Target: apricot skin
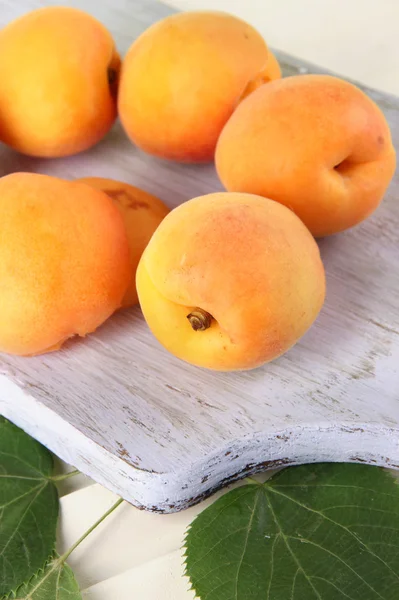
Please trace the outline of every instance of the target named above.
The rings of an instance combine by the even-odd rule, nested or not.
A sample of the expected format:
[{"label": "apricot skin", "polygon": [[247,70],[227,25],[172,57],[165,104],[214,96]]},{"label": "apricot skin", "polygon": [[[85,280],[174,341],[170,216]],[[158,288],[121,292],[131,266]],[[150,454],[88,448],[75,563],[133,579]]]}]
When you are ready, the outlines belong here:
[{"label": "apricot skin", "polygon": [[268,55],[268,59],[266,67],[263,71],[260,71],[258,75],[252,80],[248,84],[245,89],[241,97],[241,101],[263,84],[273,81],[282,77],[282,73],[281,68],[277,59],[273,53],[269,49]]},{"label": "apricot skin", "polygon": [[241,103],[226,125],[219,139],[215,157],[218,174],[227,190],[257,194],[270,198],[291,208],[303,221],[315,236],[326,236],[349,228],[363,221],[376,209],[383,197],[395,170],[395,153],[388,124],[378,106],[354,85],[334,77],[318,75],[302,75],[285,78],[260,87]]},{"label": "apricot skin", "polygon": [[[325,295],[325,275],[317,244],[303,223],[286,207],[265,198],[247,194],[215,193],[188,201],[171,212],[157,229],[143,254],[137,270],[136,283],[142,311],[150,328],[161,344],[176,356],[195,365],[215,370],[235,370],[252,369],[276,358],[292,347],[311,325],[321,309]],[[197,307],[213,316],[210,327],[204,331],[194,331],[186,317]]]},{"label": "apricot skin", "polygon": [[[132,45],[123,62],[118,100],[119,115],[126,132],[130,138],[138,147],[151,154],[183,162],[201,162],[213,160],[217,140],[224,125],[238,104],[248,84],[261,73],[268,78],[269,55],[266,43],[255,29],[240,19],[224,13],[203,11],[176,14],[156,23],[142,34]],[[273,56],[270,62],[271,78],[278,76]],[[256,81],[259,86],[264,81]]]},{"label": "apricot skin", "polygon": [[99,141],[111,127],[116,117],[116,90],[120,60],[110,34],[100,22],[84,12],[73,8],[61,7],[46,7],[31,12],[12,22],[0,31],[0,137],[4,143],[25,154],[40,157],[60,157],[74,154],[87,149]]},{"label": "apricot skin", "polygon": [[20,355],[38,354],[59,348],[65,340],[75,335],[84,336],[97,328],[119,307],[131,279],[131,269],[128,242],[122,218],[110,198],[102,192],[80,183],[64,181],[50,176],[26,173],[17,173],[0,178],[0,220],[1,224],[0,249],[0,351]]},{"label": "apricot skin", "polygon": [[169,209],[160,199],[134,186],[110,179],[90,177],[77,180],[81,182],[103,191],[113,200],[123,219],[127,234],[129,244],[132,274],[131,282],[122,303],[122,309],[138,303],[138,299],[135,281],[136,270],[142,254],[152,235],[165,216],[169,213]]}]

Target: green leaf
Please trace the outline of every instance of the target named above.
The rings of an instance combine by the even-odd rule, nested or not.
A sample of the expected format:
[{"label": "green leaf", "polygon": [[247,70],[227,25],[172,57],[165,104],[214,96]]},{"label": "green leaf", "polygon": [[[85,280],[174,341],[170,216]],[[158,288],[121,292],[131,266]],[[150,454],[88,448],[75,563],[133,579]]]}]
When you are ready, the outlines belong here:
[{"label": "green leaf", "polygon": [[19,589],[16,594],[11,595],[10,600],[82,600],[78,584],[74,576],[73,572],[67,564],[63,562],[62,558],[55,557],[46,565],[45,569],[32,578],[30,582]]},{"label": "green leaf", "polygon": [[10,422],[0,416],[0,598],[15,590],[42,568],[54,551],[59,504],[57,490],[53,482],[49,480],[52,474],[53,462],[51,454],[41,445]]},{"label": "green leaf", "polygon": [[399,600],[399,487],[390,473],[376,467],[350,464],[318,464],[285,469],[263,484],[251,484],[236,489],[226,494],[198,516],[189,529],[186,540],[186,570],[196,594],[204,600]]}]

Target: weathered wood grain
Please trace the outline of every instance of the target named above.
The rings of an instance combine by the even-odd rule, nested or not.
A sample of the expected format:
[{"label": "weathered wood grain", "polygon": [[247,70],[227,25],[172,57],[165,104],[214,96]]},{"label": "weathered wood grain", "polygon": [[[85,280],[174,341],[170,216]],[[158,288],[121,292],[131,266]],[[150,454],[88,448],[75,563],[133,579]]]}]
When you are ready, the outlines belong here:
[{"label": "weathered wood grain", "polygon": [[[0,412],[28,431],[62,458],[136,505],[151,510],[170,512],[186,508],[230,480],[271,466],[314,461],[358,461],[399,468],[399,181],[397,175],[380,209],[370,220],[353,230],[319,242],[328,276],[328,300],[315,326],[294,349],[280,359],[256,371],[239,374],[212,373],[189,366],[167,354],[151,336],[138,309],[117,314],[96,333],[85,340],[72,340],[59,353],[28,359],[0,357]],[[185,166],[152,159],[131,146],[118,124],[100,145],[79,156],[61,160],[37,160],[18,155],[3,146],[0,151],[0,175],[20,170],[40,172],[71,178],[95,175],[127,181],[163,198],[172,207],[196,195],[222,189],[212,166]],[[151,0],[109,0],[99,3],[87,0],[68,3],[86,9],[104,22],[112,32],[123,54],[135,37],[151,23],[172,10]],[[395,145],[399,147],[399,99],[367,89],[383,109],[392,128]],[[0,26],[33,7],[57,2],[24,1],[15,3],[1,1]],[[319,70],[280,53],[285,74]]]}]

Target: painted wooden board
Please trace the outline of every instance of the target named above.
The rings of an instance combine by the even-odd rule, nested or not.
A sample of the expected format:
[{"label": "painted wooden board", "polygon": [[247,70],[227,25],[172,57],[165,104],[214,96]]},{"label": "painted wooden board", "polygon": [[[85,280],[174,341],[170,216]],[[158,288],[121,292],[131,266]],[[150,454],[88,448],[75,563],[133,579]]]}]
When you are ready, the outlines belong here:
[{"label": "painted wooden board", "polygon": [[[397,175],[382,205],[370,220],[353,230],[319,242],[328,277],[327,302],[315,326],[293,350],[275,362],[252,372],[230,374],[214,373],[189,366],[166,353],[150,334],[138,309],[117,314],[88,339],[71,341],[58,353],[27,359],[0,356],[0,412],[36,437],[64,459],[137,506],[153,511],[170,512],[184,509],[233,479],[273,466],[316,461],[357,461],[399,468],[399,180]],[[0,175],[21,169],[71,178],[93,175],[125,180],[163,198],[171,207],[197,195],[222,189],[212,166],[184,166],[154,159],[133,148],[118,124],[101,144],[79,156],[61,160],[37,160],[21,156],[3,147],[0,151]],[[151,0],[83,0],[69,3],[94,13],[112,31],[122,54],[134,38],[151,23],[169,13],[170,9]],[[399,99],[368,90],[384,111],[390,123],[397,149],[399,145]],[[36,0],[26,0],[16,3],[0,0],[0,26],[25,11],[44,4]],[[319,72],[316,68],[280,54],[285,74]]]}]

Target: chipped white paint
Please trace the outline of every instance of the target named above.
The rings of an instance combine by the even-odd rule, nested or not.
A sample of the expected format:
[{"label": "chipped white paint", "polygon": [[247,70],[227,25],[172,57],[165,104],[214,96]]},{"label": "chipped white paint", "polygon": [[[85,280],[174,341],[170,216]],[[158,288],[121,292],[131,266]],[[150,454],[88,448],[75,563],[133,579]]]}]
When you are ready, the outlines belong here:
[{"label": "chipped white paint", "polygon": [[[138,309],[118,314],[86,340],[71,341],[60,353],[27,359],[0,357],[0,412],[24,428],[68,462],[138,506],[153,510],[169,512],[183,509],[229,480],[274,464],[290,464],[312,461],[360,461],[399,468],[399,282],[398,259],[399,237],[399,182],[397,176],[382,206],[369,221],[351,231],[319,242],[328,277],[328,300],[317,323],[295,348],[276,362],[255,371],[239,374],[213,373],[186,365],[165,352],[149,333]],[[79,156],[61,160],[37,160],[21,156],[3,147],[0,151],[0,175],[19,170],[41,172],[71,178],[91,175],[116,178],[140,186],[164,199],[171,207],[191,197],[221,189],[212,166],[184,166],[152,159],[133,148],[118,124],[100,145]],[[84,7],[110,28],[122,53],[145,27],[171,10],[150,0],[85,1]],[[392,128],[395,144],[399,148],[399,99],[375,92],[369,93],[383,108]],[[34,0],[13,4],[1,1],[0,26],[26,10],[44,4]],[[301,67],[315,73],[314,68],[282,55],[285,74],[297,73]],[[83,2],[68,3],[82,7]]]}]

